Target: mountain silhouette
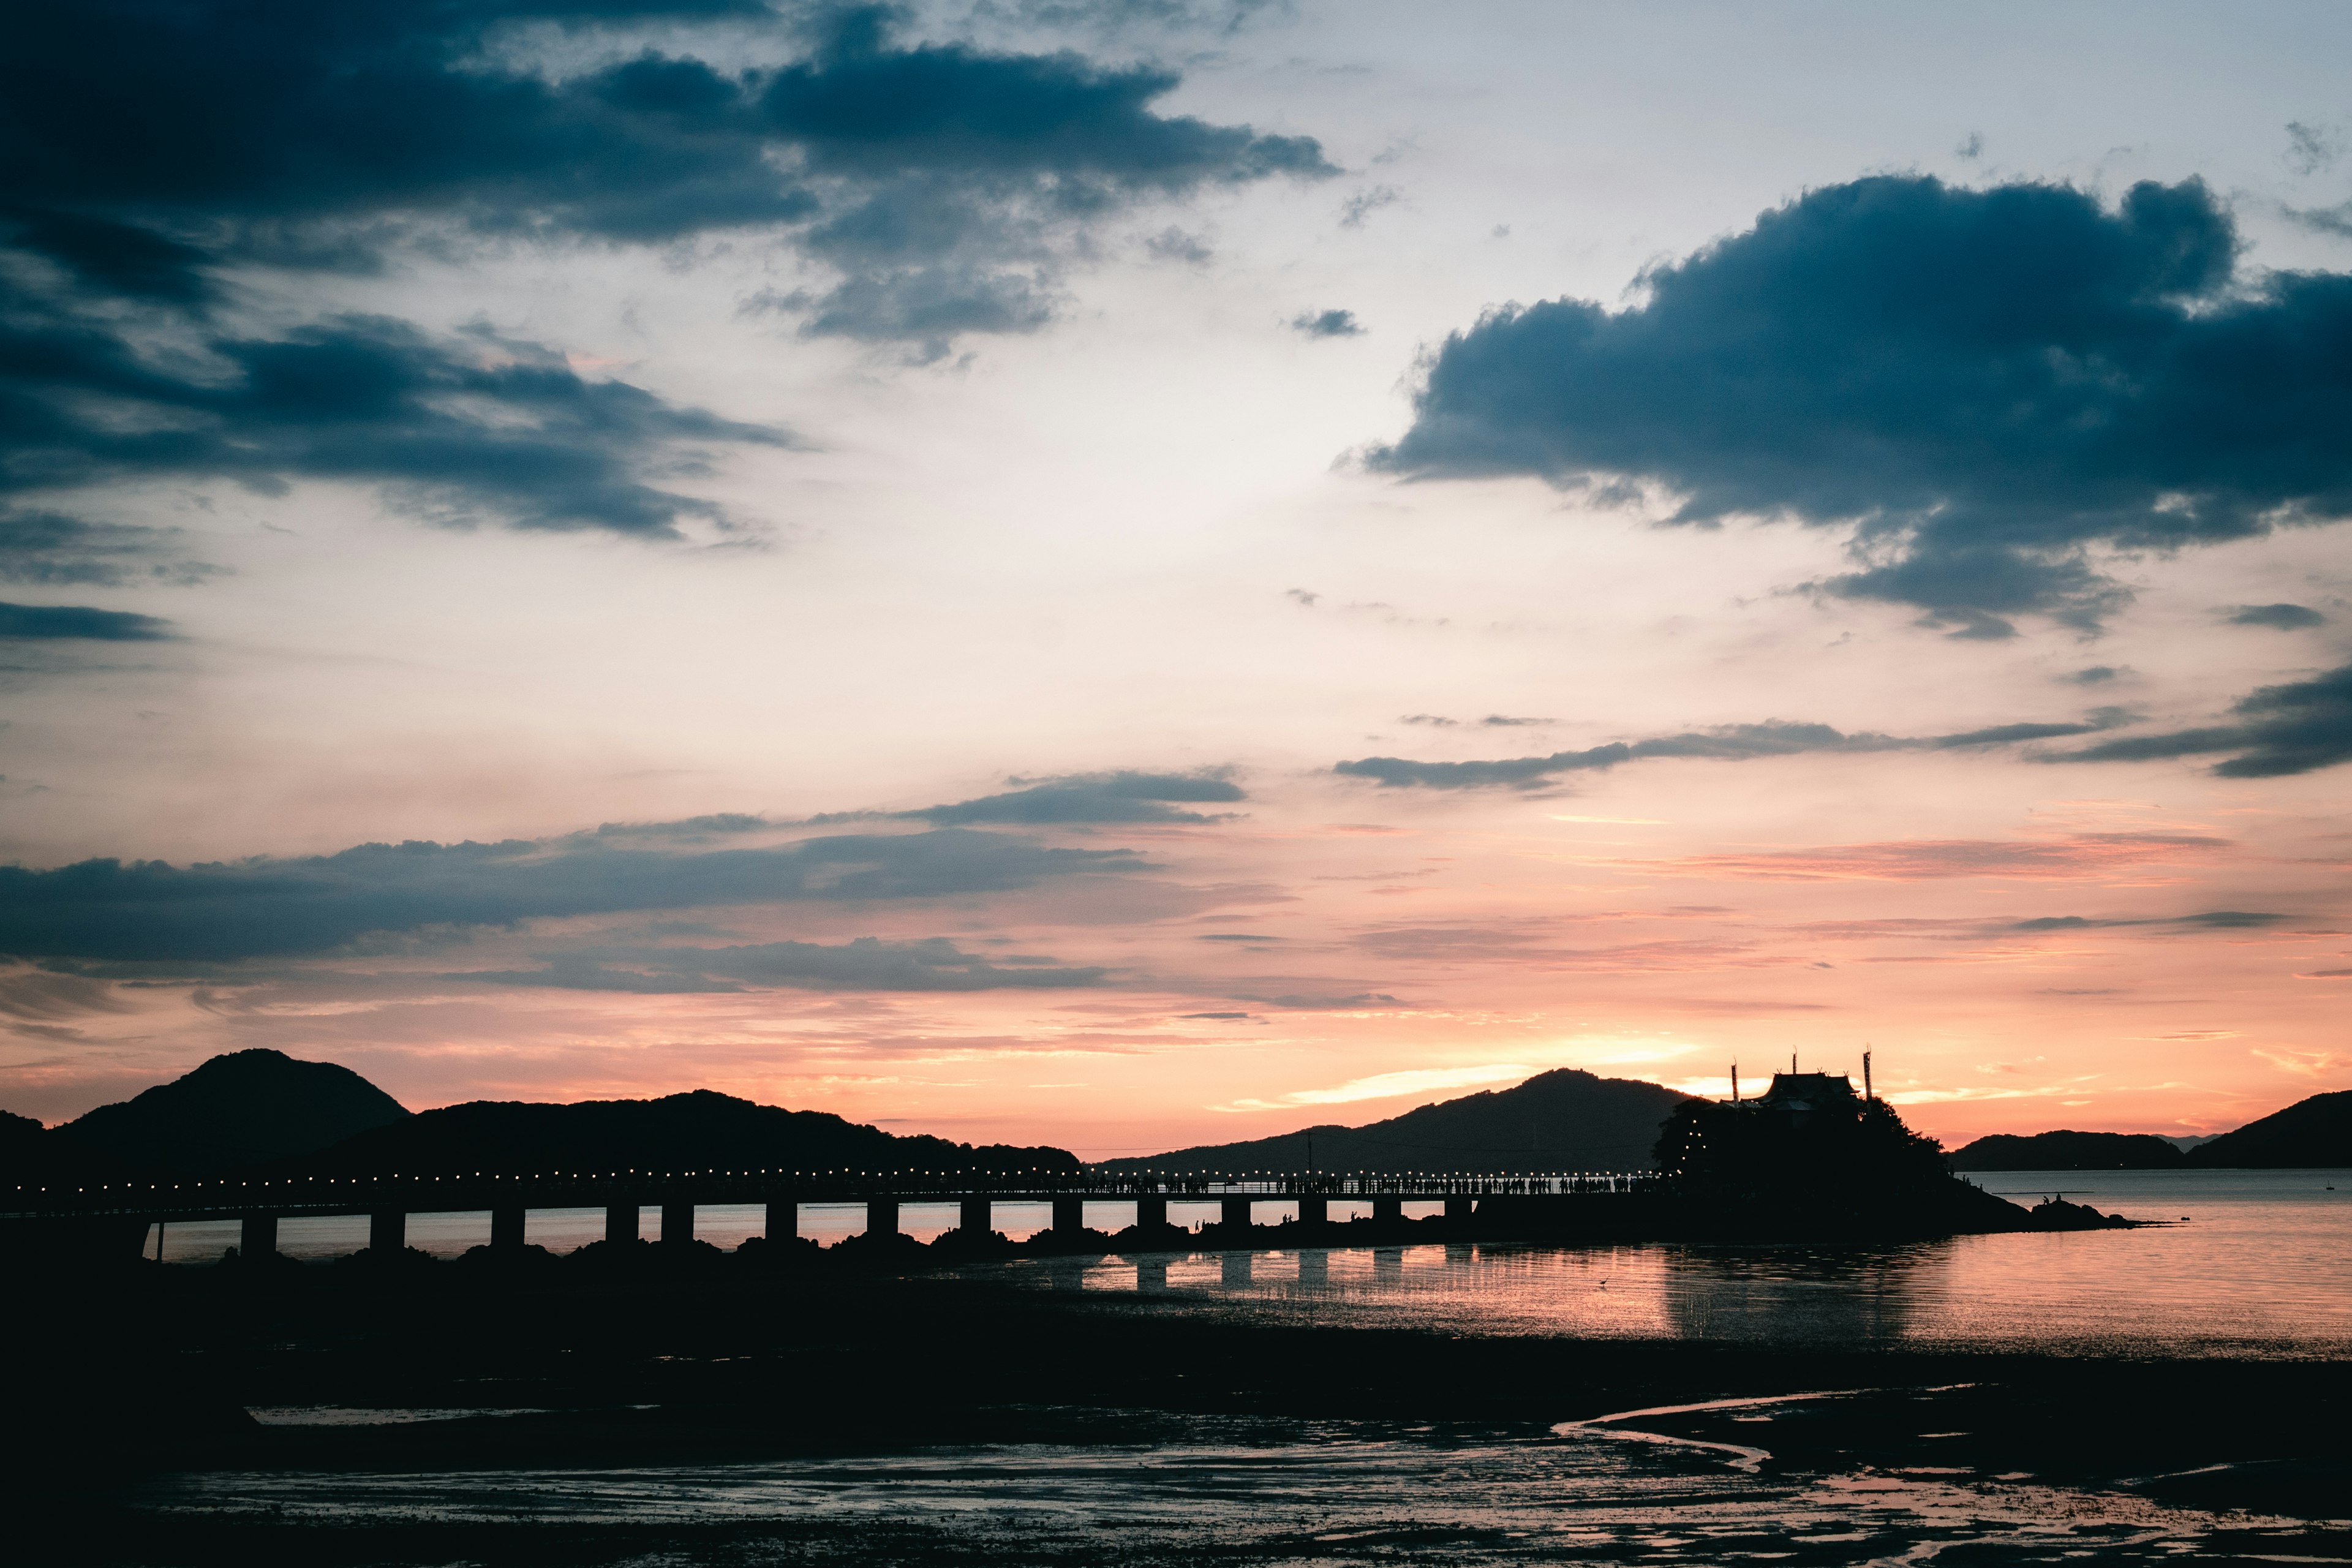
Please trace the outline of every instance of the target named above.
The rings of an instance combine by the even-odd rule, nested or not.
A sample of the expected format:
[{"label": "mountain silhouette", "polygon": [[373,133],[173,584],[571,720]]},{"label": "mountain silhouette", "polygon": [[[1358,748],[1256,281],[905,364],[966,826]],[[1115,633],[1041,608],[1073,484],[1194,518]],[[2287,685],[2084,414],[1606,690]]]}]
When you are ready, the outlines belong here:
[{"label": "mountain silhouette", "polygon": [[732,1170],[1077,1170],[1080,1163],[1069,1152],[1050,1147],[973,1146],[926,1135],[898,1136],[825,1112],[784,1110],[700,1089],[656,1099],[556,1103],[477,1101],[422,1112],[359,1135],[295,1163],[301,1173],[336,1175],[494,1173],[525,1175],[568,1172]]},{"label": "mountain silhouette", "polygon": [[2196,1147],[2186,1155],[2186,1163],[2193,1167],[2283,1168],[2352,1168],[2352,1089],[2315,1095]]},{"label": "mountain silhouette", "polygon": [[274,1049],[257,1048],[213,1058],[184,1076],[124,1101],[98,1108],[51,1133],[61,1144],[142,1173],[155,1176],[216,1174],[314,1152],[362,1132],[409,1118],[409,1110],[354,1071],[335,1064],[299,1060]]},{"label": "mountain silhouette", "polygon": [[2181,1151],[2168,1140],[2156,1135],[2061,1131],[2025,1136],[1995,1133],[1969,1142],[1948,1156],[1952,1170],[1969,1171],[2176,1169],[2185,1163]]},{"label": "mountain silhouette", "polygon": [[1181,1172],[1243,1171],[1502,1171],[1633,1170],[1648,1168],[1661,1125],[1687,1096],[1647,1081],[1601,1078],[1581,1069],[1558,1069],[1535,1076],[1511,1089],[1482,1092],[1422,1107],[1399,1116],[1355,1128],[1327,1124],[1271,1137],[1104,1163],[1107,1169]]}]

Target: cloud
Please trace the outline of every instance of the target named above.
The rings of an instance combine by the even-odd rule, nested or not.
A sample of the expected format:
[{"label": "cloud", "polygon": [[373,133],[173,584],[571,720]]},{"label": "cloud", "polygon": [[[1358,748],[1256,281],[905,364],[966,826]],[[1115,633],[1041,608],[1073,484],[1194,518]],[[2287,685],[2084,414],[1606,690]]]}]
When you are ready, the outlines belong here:
[{"label": "cloud", "polygon": [[1857,568],[1821,586],[1834,595],[1907,604],[1963,636],[2004,637],[2020,612],[2089,627],[2125,596],[2084,555],[2090,546],[2161,550],[2258,536],[2283,523],[2335,521],[2352,507],[2352,451],[2334,437],[2352,388],[2352,362],[2326,348],[2352,329],[2352,276],[2242,270],[2234,223],[2202,183],[2135,184],[2113,209],[2071,186],[2017,182],[1970,191],[1928,177],[1883,176],[1821,188],[1759,217],[1753,226],[1644,275],[1643,301],[1620,312],[1571,298],[1500,309],[1447,338],[1430,361],[1407,434],[1368,457],[1375,469],[1422,479],[1527,475],[1612,496],[1654,486],[1676,498],[1668,522],[1707,526],[1736,518],[1782,519],[1846,533]]},{"label": "cloud", "polygon": [[2344,145],[2341,132],[2332,127],[2300,121],[2290,121],[2284,126],[2290,142],[2284,160],[2294,174],[2305,177],[2330,170],[2341,156]]},{"label": "cloud", "polygon": [[2277,603],[2269,605],[2239,606],[2226,617],[2230,624],[2267,627],[2281,630],[2306,629],[2326,624],[2326,616],[2306,606],[2289,603]]},{"label": "cloud", "polygon": [[[647,537],[677,538],[682,518],[717,518],[715,505],[648,483],[655,471],[692,471],[697,443],[789,444],[783,434],[674,405],[625,382],[586,380],[550,349],[481,334],[436,339],[387,317],[345,316],[273,337],[207,336],[162,363],[79,299],[19,290],[0,323],[0,497],[150,477],[226,477],[266,491],[305,479],[376,485],[410,510],[452,524],[494,519],[522,529],[597,529]],[[112,530],[0,505],[0,558],[30,562],[9,574],[117,581],[122,558],[152,551],[150,531]]]},{"label": "cloud", "polygon": [[[908,18],[887,6],[828,7],[785,16],[752,0],[485,0],[485,4],[289,6],[260,0],[90,0],[16,17],[0,65],[0,578],[82,582],[191,573],[161,532],[80,521],[20,498],[146,477],[225,477],[271,492],[303,479],[373,485],[435,520],[676,537],[685,519],[718,520],[718,509],[658,481],[705,468],[701,445],[786,442],[781,432],[676,405],[627,383],[584,379],[541,344],[443,339],[383,317],[342,316],[258,332],[244,310],[289,273],[383,271],[404,246],[446,258],[474,241],[659,243],[749,229],[789,242],[824,281],[755,302],[796,312],[803,333],[915,343],[934,358],[961,333],[1034,331],[1053,316],[1060,278],[1111,216],[1213,187],[1334,173],[1315,142],[1153,110],[1181,78],[1147,67],[1102,68],[1076,54],[995,54],[965,44],[902,42]],[[788,64],[746,67],[696,57],[697,38],[730,57],[792,49]],[[652,28],[677,55],[630,46]]]},{"label": "cloud", "polygon": [[2217,776],[2238,778],[2276,777],[2310,772],[2352,760],[2352,665],[2344,665],[2309,679],[2260,688],[2231,705],[2238,721],[2149,735],[2121,738],[2078,750],[2048,753],[2040,760],[2050,762],[2137,762],[2236,752],[2210,770]]},{"label": "cloud", "polygon": [[[12,200],[44,213],[80,213],[215,234],[221,252],[350,266],[374,225],[650,242],[744,227],[780,229],[861,286],[820,306],[838,315],[879,309],[905,320],[909,297],[1003,291],[1013,273],[1048,261],[1047,229],[1089,224],[1138,201],[1279,176],[1334,174],[1315,142],[1152,111],[1181,79],[1149,67],[1102,68],[1076,54],[997,54],[960,43],[904,43],[909,16],[891,5],[844,5],[782,15],[751,0],[496,0],[461,6],[371,4],[321,8],[214,0],[163,8],[131,0],[93,0],[24,18],[0,75],[0,154]],[[117,276],[135,269],[186,297],[206,257],[151,231],[146,256],[111,259]],[[710,23],[709,47],[723,52],[802,44],[789,64],[748,68],[648,47],[614,58],[629,33],[657,24],[667,47],[689,51]],[[531,22],[558,22],[585,68],[531,55]]]},{"label": "cloud", "polygon": [[926,821],[940,826],[992,824],[1208,823],[1222,820],[1232,814],[1205,814],[1178,809],[1171,804],[1236,803],[1248,798],[1241,788],[1215,772],[1173,774],[1116,771],[1036,780],[1013,779],[1006,782],[1025,786],[1003,793],[892,815],[898,818]]},{"label": "cloud", "polygon": [[211,963],[329,952],[370,933],[509,925],[534,919],[776,902],[916,900],[1024,889],[1049,880],[1140,871],[1146,864],[1129,851],[1048,848],[1015,837],[950,829],[903,835],[836,835],[772,847],[698,851],[620,847],[588,840],[371,844],[324,856],[192,864],[94,859],[46,870],[0,866],[0,952],[25,957],[129,963]]},{"label": "cloud", "polygon": [[1349,196],[1342,205],[1340,223],[1343,227],[1360,228],[1372,213],[1402,201],[1402,193],[1391,186],[1381,184],[1359,190]]},{"label": "cloud", "polygon": [[1330,309],[1320,311],[1303,312],[1292,319],[1290,325],[1293,330],[1310,338],[1334,338],[1363,335],[1365,330],[1350,310]]},{"label": "cloud", "polygon": [[78,975],[53,973],[27,966],[0,972],[0,1015],[22,1023],[48,1023],[96,1014],[119,1014],[131,1011],[114,986],[107,982]]},{"label": "cloud", "polygon": [[2129,673],[2127,668],[2106,666],[2095,666],[2077,670],[2058,678],[2071,684],[2088,686],[2108,684]]},{"label": "cloud", "polygon": [[[1370,778],[1384,787],[1460,789],[1496,787],[1537,788],[1560,774],[1610,769],[1630,762],[1667,757],[1737,761],[1812,753],[1861,753],[1911,750],[1967,749],[2090,733],[2116,727],[2129,718],[2122,710],[2100,709],[2081,722],[2021,722],[1935,737],[1904,738],[1872,732],[1846,733],[1822,724],[1777,721],[1731,725],[1532,757],[1461,762],[1426,762],[1391,757],[1369,757],[1339,763],[1332,771],[1342,775]],[[1510,724],[1532,721],[1496,718],[1483,722]]]},{"label": "cloud", "polygon": [[1171,226],[1145,239],[1144,247],[1147,254],[1156,260],[1179,262],[1196,267],[1203,267],[1214,259],[1215,252],[1205,239],[1174,226]]},{"label": "cloud", "polygon": [[137,579],[184,586],[218,574],[221,569],[185,559],[179,551],[177,530],[92,521],[52,511],[0,506],[0,580],[39,584],[115,585]]},{"label": "cloud", "polygon": [[545,956],[543,970],[467,972],[444,978],[501,985],[621,992],[642,994],[732,992],[769,988],[926,992],[968,992],[1008,988],[1038,989],[1093,987],[1108,973],[1102,968],[1005,963],[962,952],[946,938],[891,942],[866,936],[834,946],[793,941],[714,948],[596,947]]},{"label": "cloud", "polygon": [[142,615],[79,606],[34,606],[0,602],[0,640],[78,639],[113,641],[146,641],[170,639],[173,635],[168,621]]},{"label": "cloud", "polygon": [[1835,880],[1913,881],[1980,877],[2037,880],[2096,877],[2147,864],[2211,859],[2231,847],[2231,840],[2204,836],[2145,833],[2080,834],[2045,840],[1914,840],[1844,845],[1788,850],[1696,856],[1671,859],[1628,859],[1612,862],[1664,873],[1794,881]]},{"label": "cloud", "polygon": [[2180,916],[2147,919],[2105,919],[2073,916],[2034,918],[2008,923],[2006,930],[2025,932],[2145,927],[2167,927],[2184,930],[2231,930],[2261,929],[2280,923],[2291,918],[2284,914],[2231,910],[2213,910]]}]

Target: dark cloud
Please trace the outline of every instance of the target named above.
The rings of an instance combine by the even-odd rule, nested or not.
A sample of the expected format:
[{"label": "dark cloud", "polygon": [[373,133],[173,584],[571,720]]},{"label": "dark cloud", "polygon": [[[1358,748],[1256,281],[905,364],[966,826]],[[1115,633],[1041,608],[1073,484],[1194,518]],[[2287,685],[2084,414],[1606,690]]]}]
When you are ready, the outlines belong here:
[{"label": "dark cloud", "polygon": [[[775,11],[752,0],[89,0],[14,15],[0,62],[0,578],[79,582],[190,570],[155,535],[26,509],[21,497],[145,477],[228,477],[268,490],[307,478],[383,486],[432,517],[666,537],[716,509],[662,482],[698,469],[697,444],[782,439],[616,382],[587,381],[539,345],[442,340],[381,318],[341,318],[264,334],[224,323],[224,304],[284,269],[374,270],[403,244],[448,251],[467,236],[644,243],[747,228],[781,236],[830,276],[824,286],[767,300],[799,314],[803,332],[918,342],[933,356],[963,332],[1032,331],[1052,316],[1060,274],[1108,216],[1213,186],[1332,173],[1314,142],[1152,110],[1180,78],[1146,67],[1101,68],[1075,54],[995,54],[964,44],[903,43],[901,13],[876,5]],[[558,27],[591,57],[653,24],[675,49],[722,21],[730,51],[753,39],[799,47],[793,63],[753,69],[649,50],[565,75],[531,62],[530,28]]]},{"label": "dark cloud", "polygon": [[2326,616],[2306,606],[2289,603],[2276,603],[2268,605],[2238,606],[2226,618],[2233,625],[2260,626],[2282,630],[2307,629],[2326,624]]},{"label": "dark cloud", "polygon": [[[267,491],[306,479],[377,485],[407,507],[448,523],[496,519],[526,529],[600,529],[647,537],[677,537],[682,519],[717,517],[715,505],[647,482],[657,472],[693,472],[698,443],[784,443],[780,433],[676,405],[625,382],[586,380],[551,350],[482,334],[436,340],[389,318],[348,316],[272,338],[213,337],[166,364],[68,299],[26,295],[0,325],[0,496],[146,477],[226,477]],[[140,531],[109,530],[29,510],[0,512],[0,561],[10,576],[120,577],[118,556],[147,548]]]},{"label": "dark cloud", "polygon": [[[1151,67],[1102,68],[1074,53],[997,53],[960,43],[902,42],[909,18],[897,7],[853,5],[782,14],[746,0],[488,0],[463,5],[369,0],[317,7],[284,0],[94,0],[18,17],[0,75],[0,163],[9,200],[37,214],[34,239],[85,275],[186,300],[205,289],[200,235],[216,255],[350,263],[373,225],[655,241],[722,229],[778,228],[843,275],[839,289],[810,298],[810,330],[866,337],[1027,328],[1036,320],[1005,301],[1035,296],[1065,250],[1055,237],[1138,203],[1276,176],[1333,174],[1316,142],[1152,110],[1181,79]],[[550,75],[522,61],[517,27],[552,21],[573,33],[717,20],[770,41],[803,40],[802,57],[780,68],[749,68],[652,50],[574,75]],[[671,26],[668,47],[689,47],[695,34]]]},{"label": "dark cloud", "polygon": [[2074,751],[2049,753],[2041,760],[2054,762],[2126,762],[2162,760],[2226,752],[2238,752],[2212,766],[2211,773],[2221,777],[2252,778],[2298,774],[2352,760],[2352,665],[2345,665],[2308,679],[2260,688],[2231,705],[2237,721],[2150,735],[2122,738]]},{"label": "dark cloud", "polygon": [[[123,524],[94,522],[47,510],[9,508],[0,503],[0,580],[27,584],[113,585],[139,579],[184,586],[216,574],[220,569],[187,560],[180,552],[177,531]],[[0,369],[0,386],[5,386],[5,371]],[[0,448],[0,464],[5,464],[6,452]]]},{"label": "dark cloud", "polygon": [[2126,669],[2116,667],[2095,666],[2072,672],[2060,678],[2071,684],[2088,686],[2111,683],[2129,672]]},{"label": "dark cloud", "polygon": [[1293,318],[1289,325],[1293,330],[1310,338],[1333,338],[1362,335],[1365,330],[1349,310],[1331,309],[1319,311],[1304,312]]},{"label": "dark cloud", "polygon": [[1108,972],[1100,968],[1001,963],[961,951],[945,938],[890,942],[867,936],[837,945],[787,942],[713,948],[595,948],[546,956],[540,970],[466,973],[446,977],[494,984],[651,994],[734,992],[769,988],[933,992],[1089,987],[1101,984]]},{"label": "dark cloud", "polygon": [[899,818],[927,821],[936,826],[1152,823],[1204,823],[1221,820],[1231,814],[1205,814],[1178,809],[1178,805],[1240,803],[1248,797],[1241,788],[1214,773],[1173,774],[1118,771],[1038,780],[1013,779],[1006,782],[1025,786],[1000,794],[892,815]]},{"label": "dark cloud", "polygon": [[0,603],[0,640],[79,639],[111,641],[148,641],[167,639],[174,636],[168,621],[142,615],[79,606],[36,606]]},{"label": "dark cloud", "polygon": [[2128,721],[2123,710],[2101,709],[2076,723],[2017,723],[1936,737],[1899,737],[1873,732],[1844,733],[1826,725],[1776,721],[1718,727],[1535,757],[1458,762],[1429,762],[1390,757],[1371,757],[1339,763],[1333,771],[1343,775],[1370,778],[1384,786],[1453,789],[1499,787],[1536,788],[1560,774],[1609,769],[1632,762],[1665,757],[1733,761],[1809,753],[1955,749],[2003,744],[2096,732]]},{"label": "dark cloud", "polygon": [[199,963],[328,952],[369,933],[514,924],[533,919],[785,901],[914,900],[1018,889],[1055,879],[1137,872],[1146,865],[1129,851],[1048,848],[1009,835],[945,830],[900,835],[838,835],[773,847],[701,851],[616,847],[590,841],[369,844],[328,856],[187,865],[95,859],[47,870],[0,866],[0,952],[26,957],[124,962]]},{"label": "dark cloud", "polygon": [[2072,916],[2038,918],[2012,922],[2004,929],[2022,932],[2144,927],[2166,927],[2183,930],[2230,930],[2260,929],[2282,922],[2291,918],[2283,914],[2231,910],[2213,910],[2182,916],[2148,919],[2104,919]]},{"label": "dark cloud", "polygon": [[2352,449],[2340,437],[2352,411],[2352,276],[2244,271],[2232,220],[2201,183],[2134,185],[2113,210],[2075,188],[2023,182],[1969,191],[1922,177],[1875,177],[1821,189],[1761,216],[1754,226],[1645,275],[1643,301],[1621,312],[1570,298],[1502,309],[1448,338],[1432,360],[1406,436],[1370,456],[1375,468],[1417,478],[1530,475],[1616,497],[1654,483],[1678,498],[1670,522],[1706,525],[1748,515],[1849,530],[1857,569],[1822,586],[1837,595],[1911,604],[1963,636],[2008,636],[2008,616],[2028,611],[2089,626],[2124,596],[2083,554],[2087,546],[2162,550],[2260,535],[2282,522],[2334,521],[2352,507]]}]

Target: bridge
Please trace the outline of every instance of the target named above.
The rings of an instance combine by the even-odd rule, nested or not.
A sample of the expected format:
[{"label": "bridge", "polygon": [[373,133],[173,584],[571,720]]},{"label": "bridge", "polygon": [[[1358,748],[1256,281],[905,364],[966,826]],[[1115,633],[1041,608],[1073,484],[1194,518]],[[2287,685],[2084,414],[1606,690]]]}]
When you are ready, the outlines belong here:
[{"label": "bridge", "polygon": [[961,1229],[978,1235],[991,1231],[997,1203],[1050,1204],[1053,1231],[1075,1237],[1082,1230],[1087,1202],[1132,1203],[1141,1227],[1166,1226],[1170,1201],[1218,1203],[1223,1225],[1247,1226],[1257,1202],[1295,1202],[1301,1224],[1327,1225],[1331,1202],[1370,1204],[1376,1222],[1400,1219],[1406,1202],[1442,1202],[1448,1220],[1468,1220],[1482,1202],[1499,1197],[1596,1198],[1650,1191],[1656,1178],[1647,1173],[1111,1173],[1080,1170],[892,1172],[749,1170],[661,1172],[627,1170],[595,1173],[388,1174],[371,1177],[294,1176],[169,1183],[98,1183],[16,1187],[0,1194],[0,1224],[62,1226],[123,1238],[133,1252],[156,1223],[241,1221],[241,1253],[247,1258],[274,1253],[279,1220],[296,1216],[368,1216],[373,1250],[399,1251],[412,1213],[488,1212],[493,1249],[523,1247],[526,1216],[531,1209],[604,1208],[607,1240],[638,1239],[645,1208],[657,1210],[661,1240],[691,1240],[698,1205],[765,1205],[765,1235],[777,1240],[797,1236],[803,1204],[863,1204],[867,1235],[898,1232],[902,1205],[957,1205]]}]

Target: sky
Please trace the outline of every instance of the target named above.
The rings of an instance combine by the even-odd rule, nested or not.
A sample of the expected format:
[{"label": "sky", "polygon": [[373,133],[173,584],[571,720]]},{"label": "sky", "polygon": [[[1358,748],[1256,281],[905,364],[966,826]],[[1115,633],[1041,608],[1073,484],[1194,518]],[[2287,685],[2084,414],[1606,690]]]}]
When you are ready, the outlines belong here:
[{"label": "sky", "polygon": [[56,1121],[250,1046],[350,1065],[410,1105],[720,1091],[965,1140],[1052,1142],[1099,1158],[1375,1118],[1564,1066],[1717,1094],[1786,1064],[1858,1073],[1945,1142],[2055,1127],[2211,1133],[2352,1080],[2352,13],[2334,5],[1464,5],[1026,0],[877,7],[739,0],[91,0],[26,12],[0,75],[0,1106]]}]

